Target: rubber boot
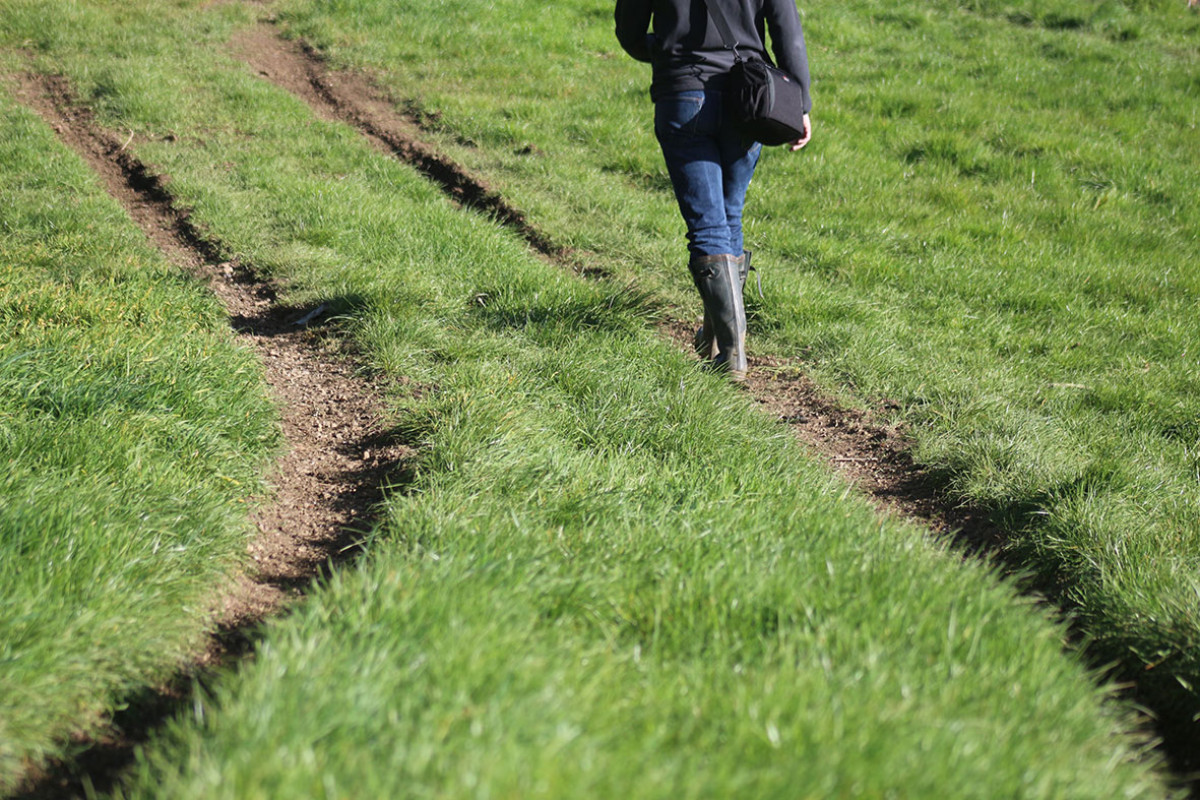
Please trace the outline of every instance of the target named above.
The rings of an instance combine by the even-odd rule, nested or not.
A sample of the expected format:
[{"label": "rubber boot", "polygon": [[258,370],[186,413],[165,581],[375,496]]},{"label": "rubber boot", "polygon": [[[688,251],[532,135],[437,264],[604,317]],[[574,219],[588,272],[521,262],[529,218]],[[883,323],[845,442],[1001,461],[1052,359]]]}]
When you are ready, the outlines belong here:
[{"label": "rubber boot", "polygon": [[[715,359],[718,353],[717,345],[707,311],[706,312],[701,326],[694,335],[694,350],[700,358],[708,360]],[[743,292],[750,268],[751,251],[743,251],[742,255],[735,258],[739,280],[739,285]]]},{"label": "rubber boot", "polygon": [[692,256],[689,266],[694,282],[701,296],[708,321],[715,340],[717,353],[711,362],[714,368],[728,371],[734,380],[744,380],[747,366],[744,342],[746,333],[746,325],[737,258],[731,254]]}]

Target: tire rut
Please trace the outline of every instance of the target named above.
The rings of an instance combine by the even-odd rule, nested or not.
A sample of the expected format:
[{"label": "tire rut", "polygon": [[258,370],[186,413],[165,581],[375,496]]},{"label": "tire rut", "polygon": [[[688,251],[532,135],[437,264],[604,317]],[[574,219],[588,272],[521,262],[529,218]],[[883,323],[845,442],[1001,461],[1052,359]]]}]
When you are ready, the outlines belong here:
[{"label": "tire rut", "polygon": [[258,74],[306,102],[320,119],[348,124],[362,133],[372,144],[408,164],[439,186],[456,203],[488,215],[519,234],[536,253],[562,263],[571,257],[571,251],[557,244],[530,224],[525,215],[483,180],[421,140],[421,115],[410,108],[406,114],[397,114],[394,103],[358,75],[329,69],[317,51],[303,41],[293,43],[282,40],[271,23],[262,23],[236,37],[232,43],[234,55],[255,69]]},{"label": "tire rut", "polygon": [[225,258],[221,243],[199,230],[169,192],[169,179],[138,160],[117,136],[101,127],[62,77],[28,74],[18,77],[17,99],[40,114],[65,144],[85,159],[112,195],[170,261],[208,285],[226,309],[238,341],[254,350],[263,364],[265,378],[279,410],[285,450],[270,476],[271,497],[261,499],[250,515],[258,531],[248,546],[249,564],[213,603],[215,631],[203,653],[184,666],[168,685],[150,688],[126,700],[127,707],[97,732],[73,736],[70,749],[76,756],[32,770],[15,798],[82,797],[107,791],[134,759],[137,746],[170,717],[187,706],[197,681],[252,653],[259,623],[286,608],[339,563],[360,552],[362,538],[372,527],[390,481],[397,487],[415,451],[389,433],[385,423],[384,380],[366,374],[347,339],[323,325],[337,300],[306,308],[285,306],[278,301],[278,286],[235,258]]}]

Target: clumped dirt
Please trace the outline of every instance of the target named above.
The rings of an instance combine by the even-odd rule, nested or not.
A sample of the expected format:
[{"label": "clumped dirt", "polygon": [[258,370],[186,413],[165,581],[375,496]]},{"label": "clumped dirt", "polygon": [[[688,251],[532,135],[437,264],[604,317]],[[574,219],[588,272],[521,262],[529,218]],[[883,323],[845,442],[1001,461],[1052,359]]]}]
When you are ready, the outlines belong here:
[{"label": "clumped dirt", "polygon": [[[789,426],[800,441],[826,459],[841,474],[867,494],[883,510],[917,521],[937,534],[949,536],[968,551],[977,554],[994,552],[1005,543],[1001,533],[978,511],[949,501],[934,477],[912,459],[911,446],[901,427],[879,419],[877,413],[838,406],[805,375],[800,365],[766,357],[754,357],[745,384],[765,411]],[[895,405],[884,402],[880,411],[894,410]]]},{"label": "clumped dirt", "polygon": [[[951,502],[936,478],[914,460],[909,441],[900,425],[886,421],[887,412],[897,407],[885,401],[877,411],[847,408],[825,393],[806,375],[802,361],[750,354],[745,388],[766,413],[788,427],[803,446],[827,462],[839,474],[862,491],[882,511],[915,521],[938,535],[950,537],[968,553],[984,556],[997,552],[1005,543],[1001,533],[981,511]],[[693,336],[700,319],[693,323],[673,319],[661,325],[662,333],[684,351],[691,353]]]},{"label": "clumped dirt", "polygon": [[98,790],[132,759],[135,744],[186,700],[192,677],[248,651],[255,626],[299,596],[334,563],[356,553],[361,537],[370,530],[388,479],[396,479],[413,450],[390,435],[384,421],[383,385],[379,377],[366,374],[347,340],[326,328],[330,307],[293,308],[278,303],[278,287],[238,260],[226,258],[219,243],[199,232],[169,194],[169,180],[137,160],[117,136],[101,128],[62,78],[27,75],[16,91],[19,100],[39,112],[61,138],[87,161],[154,244],[174,262],[207,284],[225,306],[238,340],[258,353],[280,412],[286,451],[271,474],[272,496],[262,499],[251,516],[259,531],[249,544],[249,565],[214,602],[215,632],[206,651],[182,669],[176,681],[129,700],[130,709],[99,734],[77,737],[80,756],[71,763],[54,764],[32,776],[19,797],[82,797],[81,775]]}]

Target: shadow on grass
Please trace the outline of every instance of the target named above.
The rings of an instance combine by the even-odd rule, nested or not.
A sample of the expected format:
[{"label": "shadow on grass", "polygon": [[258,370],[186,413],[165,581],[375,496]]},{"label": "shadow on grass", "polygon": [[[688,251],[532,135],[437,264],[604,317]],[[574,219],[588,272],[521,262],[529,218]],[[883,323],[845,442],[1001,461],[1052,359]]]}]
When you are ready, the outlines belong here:
[{"label": "shadow on grass", "polygon": [[[221,626],[212,634],[204,661],[174,676],[164,685],[140,688],[120,699],[105,731],[97,739],[79,736],[71,741],[66,756],[43,767],[11,800],[61,800],[111,794],[137,760],[139,751],[171,719],[193,713],[198,700],[211,692],[218,679],[238,663],[252,657],[266,630],[265,620],[254,620],[243,624]],[[344,509],[372,506],[374,510],[357,524],[344,527],[325,547],[325,558],[311,576],[271,580],[271,584],[289,594],[306,593],[324,585],[337,570],[365,552],[365,537],[379,523],[385,492],[402,491],[412,474],[403,462],[368,467],[347,478],[359,484],[354,491],[342,494],[334,504]],[[364,447],[381,446],[391,433],[357,442]]]},{"label": "shadow on grass", "polygon": [[[1082,585],[1081,567],[1036,546],[1036,533],[1052,523],[1046,511],[1063,497],[1088,491],[1102,482],[1108,473],[1104,468],[1092,470],[1050,489],[988,507],[957,506],[947,513],[955,546],[970,555],[988,560],[1015,580],[1024,592],[1051,602],[1070,633],[1071,641],[1089,667],[1117,686],[1120,696],[1146,712],[1151,717],[1147,728],[1159,741],[1157,748],[1193,798],[1200,798],[1200,692],[1200,660],[1187,648],[1179,645],[1188,638],[1154,620],[1139,618],[1136,626],[1113,630],[1110,620],[1086,612],[1074,594]],[[896,492],[907,495],[915,491],[947,498],[956,472],[953,468],[913,471],[909,485],[898,485]]]}]

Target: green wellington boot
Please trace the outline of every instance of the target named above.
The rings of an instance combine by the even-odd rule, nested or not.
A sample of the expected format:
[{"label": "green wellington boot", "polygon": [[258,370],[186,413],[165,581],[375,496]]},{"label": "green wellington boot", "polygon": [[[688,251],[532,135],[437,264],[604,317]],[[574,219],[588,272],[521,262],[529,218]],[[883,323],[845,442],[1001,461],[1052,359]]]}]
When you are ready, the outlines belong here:
[{"label": "green wellington boot", "polygon": [[689,269],[703,302],[706,320],[715,342],[716,353],[711,362],[714,368],[727,370],[734,380],[744,380],[747,366],[744,342],[746,333],[746,323],[739,272],[739,259],[731,254],[693,256],[689,264]]},{"label": "green wellington boot", "polygon": [[[695,333],[693,342],[695,351],[700,358],[707,360],[715,359],[718,354],[717,344],[709,317],[706,309],[702,325]],[[734,259],[737,265],[739,285],[743,292],[749,271],[754,268],[751,265],[751,251],[743,251],[742,255]]]}]

